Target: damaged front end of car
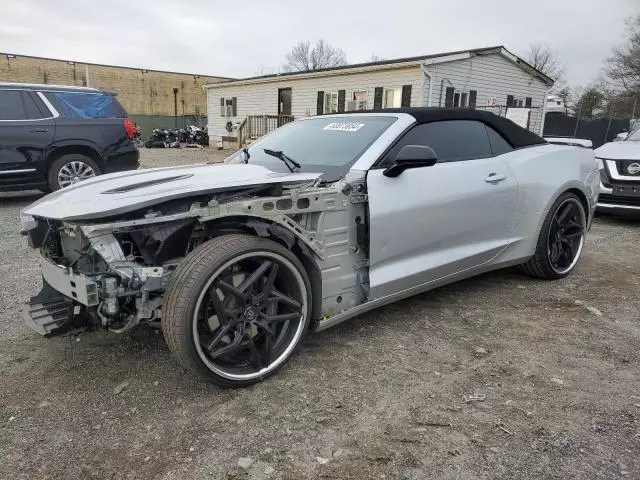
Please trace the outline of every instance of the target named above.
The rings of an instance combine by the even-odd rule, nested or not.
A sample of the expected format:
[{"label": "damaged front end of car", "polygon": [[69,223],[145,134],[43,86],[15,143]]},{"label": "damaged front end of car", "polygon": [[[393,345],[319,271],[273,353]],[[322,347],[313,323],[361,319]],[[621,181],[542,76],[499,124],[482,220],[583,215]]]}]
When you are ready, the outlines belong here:
[{"label": "damaged front end of car", "polygon": [[101,326],[118,333],[128,330],[142,322],[153,324],[159,321],[163,294],[172,271],[179,260],[188,250],[188,244],[197,220],[186,213],[158,218],[159,211],[148,210],[142,218],[98,224],[79,224],[39,218],[37,227],[28,231],[31,245],[40,249],[43,286],[39,294],[31,298],[25,312],[25,322],[35,330],[45,336],[62,333],[71,328],[86,326]]},{"label": "damaged front end of car", "polygon": [[[26,323],[41,335],[52,336],[77,328],[104,328],[117,333],[124,332],[142,323],[160,328],[164,295],[170,283],[172,274],[183,259],[201,244],[217,236],[233,233],[243,233],[272,238],[296,253],[305,264],[314,283],[314,319],[326,318],[363,302],[368,294],[366,208],[363,177],[347,179],[328,185],[320,185],[315,181],[251,186],[170,200],[121,214],[95,219],[66,220],[23,215],[23,232],[28,235],[31,246],[40,249],[43,289],[27,303],[24,314]],[[351,222],[357,228],[347,228]]]}]

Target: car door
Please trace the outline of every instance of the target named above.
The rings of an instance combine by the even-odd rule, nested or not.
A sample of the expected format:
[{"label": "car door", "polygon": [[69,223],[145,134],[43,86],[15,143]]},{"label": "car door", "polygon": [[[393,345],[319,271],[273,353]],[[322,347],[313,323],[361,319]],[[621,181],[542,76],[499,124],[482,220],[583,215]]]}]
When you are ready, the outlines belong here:
[{"label": "car door", "polygon": [[16,90],[0,89],[0,170],[3,176],[14,174],[28,174],[42,168],[42,162],[46,149],[53,139],[55,125],[51,113],[42,111],[44,104],[38,105],[30,92]]},{"label": "car door", "polygon": [[[370,223],[370,285],[372,298],[378,298],[437,280],[487,263],[509,244],[509,236],[514,224],[517,205],[518,187],[517,181],[499,155],[494,154],[485,124],[466,120],[437,122],[415,126],[387,153],[378,166],[369,171],[367,177]],[[433,166],[407,169],[395,178],[384,176],[384,169],[392,164],[399,150],[406,145],[430,146],[439,158]]]}]

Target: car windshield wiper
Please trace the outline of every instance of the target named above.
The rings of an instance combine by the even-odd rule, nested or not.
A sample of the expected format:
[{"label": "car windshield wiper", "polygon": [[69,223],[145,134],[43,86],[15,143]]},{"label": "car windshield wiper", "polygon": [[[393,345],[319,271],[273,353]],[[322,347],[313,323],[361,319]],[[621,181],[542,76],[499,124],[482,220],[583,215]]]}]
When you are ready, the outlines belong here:
[{"label": "car windshield wiper", "polygon": [[249,159],[250,159],[250,155],[248,149],[249,148],[245,146],[242,150],[242,151],[244,155],[244,159],[243,159],[245,164],[247,164]]},{"label": "car windshield wiper", "polygon": [[295,173],[293,167],[300,170],[301,165],[297,162],[283,153],[282,151],[279,151],[267,149],[263,149],[264,153],[275,157],[279,159],[285,163],[289,169],[291,173]]}]

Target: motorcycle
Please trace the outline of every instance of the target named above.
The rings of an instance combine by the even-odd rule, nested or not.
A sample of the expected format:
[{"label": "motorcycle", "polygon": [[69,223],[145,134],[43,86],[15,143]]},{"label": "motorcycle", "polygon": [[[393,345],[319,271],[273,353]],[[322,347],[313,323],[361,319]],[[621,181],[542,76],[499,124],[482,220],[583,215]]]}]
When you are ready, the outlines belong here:
[{"label": "motorcycle", "polygon": [[142,129],[136,125],[134,128],[134,137],[133,141],[136,147],[140,148],[144,147],[145,143],[145,139],[142,138],[141,133]]},{"label": "motorcycle", "polygon": [[163,128],[154,128],[150,138],[145,142],[144,146],[147,148],[180,148],[180,143],[178,139],[178,134],[177,130],[170,130]]}]

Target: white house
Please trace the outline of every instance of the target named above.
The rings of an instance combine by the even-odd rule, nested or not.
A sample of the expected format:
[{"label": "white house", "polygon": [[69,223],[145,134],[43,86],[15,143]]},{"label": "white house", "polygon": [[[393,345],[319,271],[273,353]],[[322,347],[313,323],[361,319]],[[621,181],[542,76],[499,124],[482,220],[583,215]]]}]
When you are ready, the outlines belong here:
[{"label": "white house", "polygon": [[344,66],[305,72],[285,73],[227,81],[203,86],[207,92],[208,128],[211,142],[237,142],[239,134],[244,139],[261,135],[295,118],[333,112],[415,106],[430,106],[484,108],[512,118],[537,133],[542,132],[548,92],[554,81],[501,46],[486,48]]},{"label": "white house", "polygon": [[546,112],[560,112],[565,113],[566,110],[563,99],[557,95],[551,94],[547,96],[547,101]]}]

